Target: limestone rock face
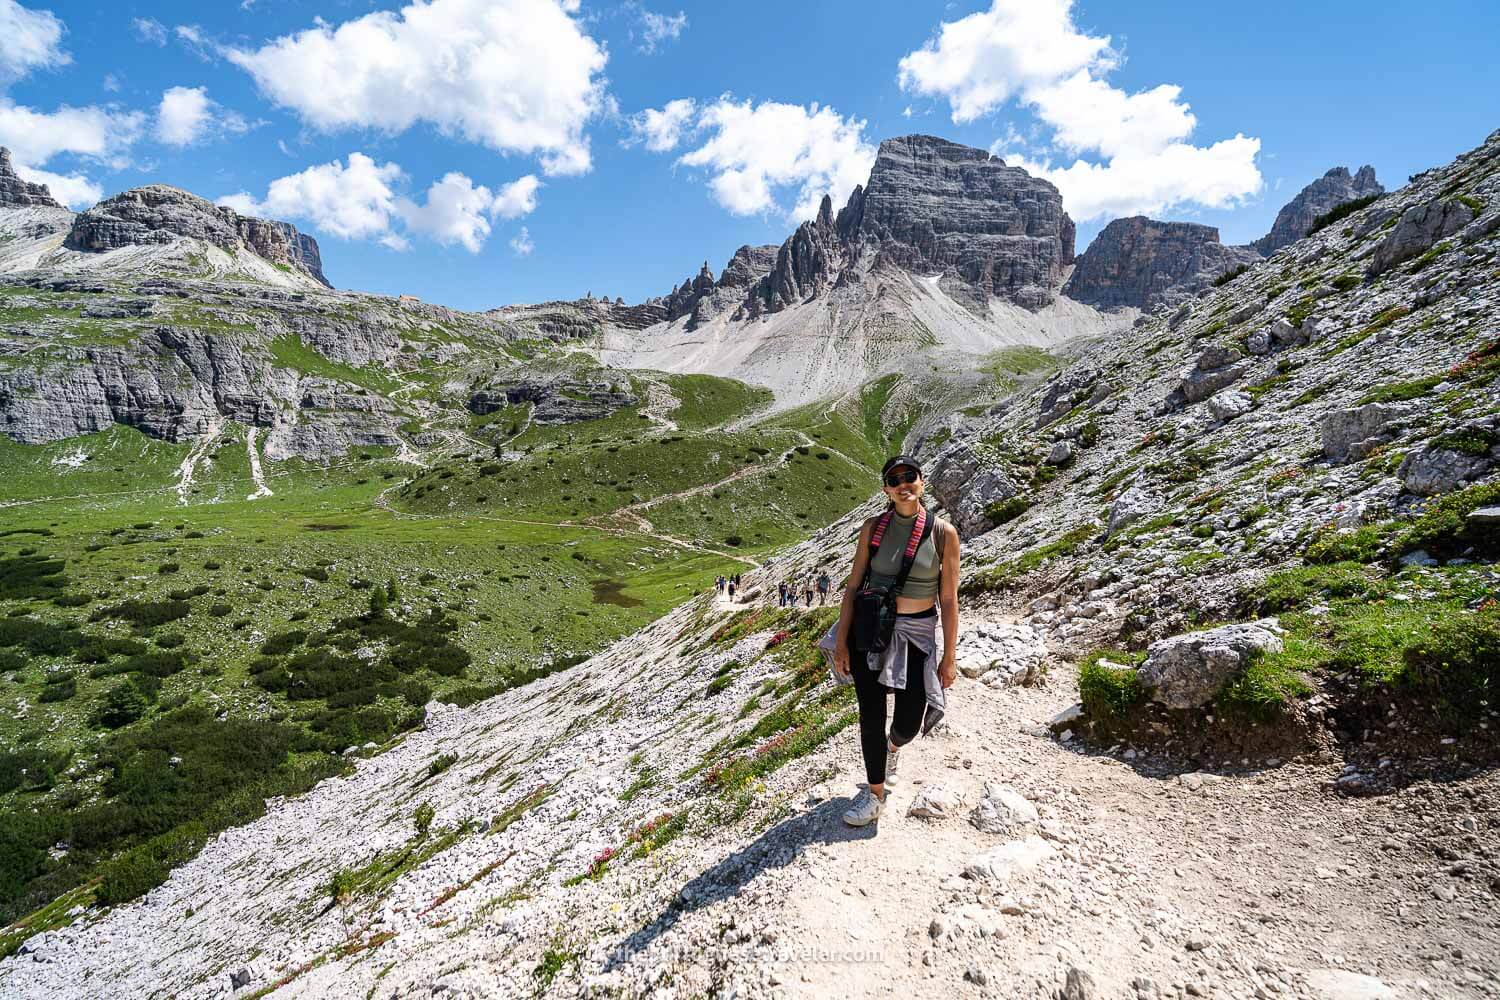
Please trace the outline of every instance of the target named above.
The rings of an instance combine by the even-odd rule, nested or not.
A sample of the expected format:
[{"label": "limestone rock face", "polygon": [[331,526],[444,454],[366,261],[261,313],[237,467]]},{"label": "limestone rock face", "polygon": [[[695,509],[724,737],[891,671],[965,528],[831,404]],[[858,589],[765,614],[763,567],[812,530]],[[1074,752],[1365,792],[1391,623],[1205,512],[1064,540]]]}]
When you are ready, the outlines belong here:
[{"label": "limestone rock face", "polygon": [[672,320],[689,316],[688,328],[740,307],[748,317],[775,313],[859,280],[869,268],[890,267],[925,276],[938,275],[943,291],[969,305],[980,308],[993,297],[1034,310],[1052,302],[1066,267],[1074,262],[1075,229],[1054,186],[986,152],[930,136],[912,135],[882,142],[867,185],[857,186],[842,209],[835,212],[831,198],[825,196],[814,219],[805,222],[779,247],[740,247],[716,282],[707,268],[665,297],[616,310],[616,324],[639,329],[643,319]]},{"label": "limestone rock face", "polygon": [[1385,188],[1378,182],[1373,166],[1365,165],[1352,175],[1346,167],[1335,167],[1308,185],[1280,210],[1268,234],[1250,244],[1260,253],[1267,256],[1307,235],[1316,219],[1342,204],[1372,195],[1384,194]]},{"label": "limestone rock face", "polygon": [[137,245],[166,244],[184,238],[197,239],[226,250],[246,250],[274,264],[299,269],[325,286],[331,287],[321,272],[321,259],[316,242],[288,224],[240,216],[230,208],[218,206],[182,190],[164,185],[150,185],[125,192],[98,204],[76,218],[64,244],[68,249],[86,252],[101,252]]},{"label": "limestone rock face", "polygon": [[774,268],[779,248],[774,245],[752,246],[746,245],[740,247],[731,258],[719,278],[717,284],[720,289],[747,289]]},{"label": "limestone rock face", "polygon": [[750,314],[755,315],[761,311],[775,312],[802,301],[815,297],[836,281],[847,259],[846,248],[840,241],[832,211],[831,199],[825,194],[816,219],[801,224],[796,231],[779,249],[773,270],[754,287],[750,299]]},{"label": "limestone rock face", "polygon": [[880,260],[920,274],[940,273],[973,290],[1033,309],[1051,303],[1064,269],[1074,261],[1075,227],[1053,185],[986,152],[931,136],[915,135],[882,141],[868,184],[856,190],[837,222],[845,241],[875,248]]},{"label": "limestone rock face", "polygon": [[1208,287],[1214,279],[1231,270],[1257,262],[1261,257],[1249,248],[1222,245],[1216,227],[1180,222],[1161,222],[1140,216],[1111,221],[1078,259],[1076,268],[1062,292],[1070,298],[1103,309],[1134,307],[1149,311],[1160,305],[1172,307]]},{"label": "limestone rock face", "polygon": [[25,207],[44,207],[63,208],[51,195],[46,185],[28,182],[20,178],[15,172],[9,149],[0,146],[0,208]]}]

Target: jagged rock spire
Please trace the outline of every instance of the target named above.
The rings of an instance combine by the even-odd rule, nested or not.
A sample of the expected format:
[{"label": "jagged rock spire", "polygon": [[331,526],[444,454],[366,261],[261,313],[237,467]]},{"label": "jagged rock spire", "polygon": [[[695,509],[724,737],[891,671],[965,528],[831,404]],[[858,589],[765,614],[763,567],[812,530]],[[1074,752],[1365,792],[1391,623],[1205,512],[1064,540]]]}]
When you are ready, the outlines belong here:
[{"label": "jagged rock spire", "polygon": [[46,185],[28,182],[20,178],[15,171],[10,151],[5,147],[0,147],[0,208],[35,207],[60,208],[64,207],[52,197]]}]

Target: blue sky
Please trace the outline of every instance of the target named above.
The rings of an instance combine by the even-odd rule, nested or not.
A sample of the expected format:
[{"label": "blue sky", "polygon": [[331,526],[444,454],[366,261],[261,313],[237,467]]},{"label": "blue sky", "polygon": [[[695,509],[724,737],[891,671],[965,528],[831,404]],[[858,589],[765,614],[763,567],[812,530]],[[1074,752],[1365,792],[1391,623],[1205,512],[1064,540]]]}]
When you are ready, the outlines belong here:
[{"label": "blue sky", "polygon": [[171,183],[245,210],[289,219],[318,238],[336,286],[413,295],[467,309],[602,293],[634,301],[669,290],[707,259],[716,272],[741,243],[779,243],[822,189],[842,200],[882,138],[921,130],[990,149],[1053,177],[1079,225],[1080,250],[1110,217],[1133,212],[1217,224],[1228,243],[1261,236],[1284,200],[1331,165],[1372,163],[1388,188],[1479,143],[1495,127],[1500,74],[1483,40],[1500,37],[1500,4],[1448,0],[1417,4],[1263,2],[1250,13],[1201,3],[1008,0],[962,3],[581,3],[577,0],[428,0],[410,7],[399,2],[87,3],[70,0],[0,1],[0,138],[26,170],[82,202],[147,182]]}]

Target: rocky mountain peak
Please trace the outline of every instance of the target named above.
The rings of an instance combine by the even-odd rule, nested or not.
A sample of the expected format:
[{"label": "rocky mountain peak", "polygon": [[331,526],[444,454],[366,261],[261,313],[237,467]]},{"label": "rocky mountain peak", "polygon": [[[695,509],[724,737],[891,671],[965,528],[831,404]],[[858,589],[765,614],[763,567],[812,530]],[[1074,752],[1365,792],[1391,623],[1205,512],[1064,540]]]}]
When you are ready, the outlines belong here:
[{"label": "rocky mountain peak", "polygon": [[28,182],[19,177],[15,171],[10,151],[5,147],[0,147],[0,208],[35,207],[64,208],[51,195],[46,185]]},{"label": "rocky mountain peak", "polygon": [[1164,222],[1137,216],[1111,221],[1077,260],[1077,265],[1062,293],[1070,298],[1103,309],[1134,307],[1149,311],[1161,305],[1171,306],[1206,289],[1219,275],[1261,259],[1251,248],[1222,245],[1217,227],[1185,222]]},{"label": "rocky mountain peak", "polygon": [[278,266],[295,268],[331,288],[321,269],[321,257],[315,240],[286,223],[242,216],[229,207],[215,205],[191,193],[166,185],[150,185],[129,190],[99,203],[76,218],[63,246],[81,252],[102,252],[128,246],[167,244],[183,238],[197,239],[229,251],[244,249]]},{"label": "rocky mountain peak", "polygon": [[[830,288],[859,279],[857,270],[886,265],[927,277],[937,273],[947,293],[978,307],[994,297],[1034,310],[1052,302],[1066,267],[1074,261],[1075,229],[1054,186],[984,151],[925,134],[888,139],[881,143],[868,183],[856,186],[843,207],[835,211],[832,196],[824,195],[813,218],[801,224],[780,247],[741,247],[716,284],[706,269],[665,297],[619,311],[621,325],[637,327],[663,306],[666,321],[689,315],[690,326],[735,308],[750,317],[779,311],[813,298]],[[750,291],[734,303],[727,299],[725,286]]]},{"label": "rocky mountain peak", "polygon": [[874,250],[879,260],[915,272],[945,274],[952,286],[965,285],[979,298],[994,296],[1032,309],[1051,303],[1064,270],[1074,259],[1075,228],[1054,185],[981,150],[928,135],[911,135],[882,141],[867,185],[855,192],[838,223],[866,248]]},{"label": "rocky mountain peak", "polygon": [[1385,189],[1378,181],[1373,166],[1365,165],[1352,175],[1346,167],[1340,166],[1329,169],[1325,174],[1305,187],[1280,210],[1269,233],[1252,244],[1258,252],[1267,256],[1307,235],[1318,217],[1347,202],[1384,193]]}]

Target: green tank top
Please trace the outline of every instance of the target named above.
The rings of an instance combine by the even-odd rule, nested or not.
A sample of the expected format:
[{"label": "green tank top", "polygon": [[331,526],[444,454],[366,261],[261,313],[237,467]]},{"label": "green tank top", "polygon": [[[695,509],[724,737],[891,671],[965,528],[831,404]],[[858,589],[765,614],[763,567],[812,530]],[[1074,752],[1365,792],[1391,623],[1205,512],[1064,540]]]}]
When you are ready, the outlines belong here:
[{"label": "green tank top", "polygon": [[[915,515],[909,517],[893,514],[880,545],[870,563],[871,585],[879,587],[892,587],[899,573],[903,556],[915,523]],[[918,548],[910,571],[899,596],[914,599],[936,598],[939,588],[941,565],[941,553],[937,543],[938,532],[942,529],[936,524],[936,516],[929,511],[928,520],[934,525]]]}]

